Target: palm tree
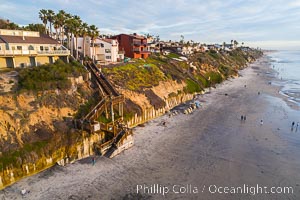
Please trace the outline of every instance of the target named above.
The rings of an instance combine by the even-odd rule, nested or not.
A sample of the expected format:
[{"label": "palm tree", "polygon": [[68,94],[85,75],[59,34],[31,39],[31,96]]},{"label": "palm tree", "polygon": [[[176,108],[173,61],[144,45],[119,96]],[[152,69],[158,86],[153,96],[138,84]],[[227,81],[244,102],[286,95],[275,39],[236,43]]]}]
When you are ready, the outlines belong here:
[{"label": "palm tree", "polygon": [[225,50],[226,42],[223,42],[223,50]]},{"label": "palm tree", "polygon": [[[76,16],[71,16],[70,18],[66,19],[65,26],[65,30],[68,34],[69,35],[70,33],[70,36],[68,36],[68,39],[71,38],[70,48],[73,55],[74,53],[74,35],[76,38],[76,52],[78,48],[77,43],[77,39],[80,33],[81,20],[79,16],[75,15]],[[78,55],[77,52],[75,55],[77,59]]]},{"label": "palm tree", "polygon": [[49,16],[47,15],[48,11],[44,9],[43,9],[39,11],[39,17],[42,21],[44,25],[45,29],[45,34],[47,31],[47,26],[46,28],[48,20],[47,17]]},{"label": "palm tree", "polygon": [[52,26],[54,19],[55,14],[53,10],[48,9],[47,12],[47,19],[49,23],[50,35],[52,38]]},{"label": "palm tree", "polygon": [[53,26],[54,24],[55,28],[56,31],[57,37],[57,38],[55,39],[60,40],[61,44],[63,44],[64,36],[64,27],[66,23],[66,15],[65,11],[61,10],[54,16]]},{"label": "palm tree", "polygon": [[67,46],[70,50],[72,46],[72,42],[70,42],[72,37],[73,21],[73,19],[71,15],[70,14],[66,14],[66,17],[65,22],[63,28],[65,35],[67,35]]},{"label": "palm tree", "polygon": [[83,38],[83,58],[85,58],[85,41],[86,37],[90,31],[89,28],[90,28],[87,23],[82,23],[82,28],[81,26],[82,30],[81,28],[81,34]]},{"label": "palm tree", "polygon": [[180,43],[183,44],[184,42],[184,36],[183,35],[179,36],[181,37]]},{"label": "palm tree", "polygon": [[82,23],[82,21],[79,16],[75,15],[73,17],[74,21],[72,22],[74,23],[73,26],[73,33],[76,39],[76,59],[78,59],[78,37],[80,34]]},{"label": "palm tree", "polygon": [[160,36],[158,34],[156,37],[156,42],[159,42],[160,40]]},{"label": "palm tree", "polygon": [[159,46],[159,52],[161,52],[160,45],[160,36],[158,34],[156,37],[156,41],[154,42],[157,42]]},{"label": "palm tree", "polygon": [[92,47],[93,51],[92,55],[92,59],[95,60],[95,45],[94,47],[95,40],[99,35],[100,34],[98,28],[94,25],[92,25],[88,28],[90,29],[89,34],[90,38],[91,36],[92,43]]},{"label": "palm tree", "polygon": [[63,45],[64,37],[65,28],[64,28],[66,24],[66,20],[71,17],[71,15],[67,13],[63,10],[59,10],[59,11],[56,16],[59,26],[60,32],[61,45],[62,43]]},{"label": "palm tree", "polygon": [[74,20],[71,16],[71,18],[68,18],[66,21],[65,27],[64,27],[66,34],[67,32],[68,42],[68,47],[71,51],[71,55],[73,55],[73,43],[72,39],[73,40],[74,24]]},{"label": "palm tree", "polygon": [[60,39],[58,32],[59,27],[60,29],[60,24],[58,19],[58,15],[55,15],[54,18],[53,25],[55,30],[56,36],[56,40],[59,41]]},{"label": "palm tree", "polygon": [[234,43],[235,49],[237,47],[238,43],[235,39],[234,41]]}]

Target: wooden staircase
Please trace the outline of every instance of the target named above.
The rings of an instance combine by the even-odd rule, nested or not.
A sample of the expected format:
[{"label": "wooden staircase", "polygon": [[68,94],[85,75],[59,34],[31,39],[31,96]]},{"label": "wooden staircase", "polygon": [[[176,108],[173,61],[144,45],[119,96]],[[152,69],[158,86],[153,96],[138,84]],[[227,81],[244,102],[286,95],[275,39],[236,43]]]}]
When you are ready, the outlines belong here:
[{"label": "wooden staircase", "polygon": [[[97,123],[101,126],[99,131],[103,131],[107,134],[113,134],[112,139],[101,144],[96,144],[95,146],[101,153],[107,157],[111,157],[120,146],[122,146],[124,140],[130,135],[132,135],[132,130],[128,129],[121,121],[115,121],[113,111],[115,105],[119,105],[119,113],[122,119],[123,113],[123,104],[125,100],[124,96],[118,93],[118,92],[107,79],[94,63],[87,62],[86,67],[91,74],[98,88],[100,95],[100,99],[96,106],[93,107],[88,114],[81,119],[81,127],[88,129],[91,133],[97,131],[93,128],[95,123]],[[108,110],[110,110],[112,122],[107,124],[102,123],[98,122],[98,119],[105,111],[107,115]]]}]

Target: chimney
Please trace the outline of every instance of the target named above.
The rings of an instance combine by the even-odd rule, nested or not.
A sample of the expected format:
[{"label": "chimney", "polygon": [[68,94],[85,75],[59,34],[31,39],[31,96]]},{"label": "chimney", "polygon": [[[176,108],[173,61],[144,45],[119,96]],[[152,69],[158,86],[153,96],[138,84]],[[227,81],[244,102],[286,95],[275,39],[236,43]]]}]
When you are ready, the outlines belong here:
[{"label": "chimney", "polygon": [[24,31],[22,31],[22,40],[25,40],[24,33]]}]

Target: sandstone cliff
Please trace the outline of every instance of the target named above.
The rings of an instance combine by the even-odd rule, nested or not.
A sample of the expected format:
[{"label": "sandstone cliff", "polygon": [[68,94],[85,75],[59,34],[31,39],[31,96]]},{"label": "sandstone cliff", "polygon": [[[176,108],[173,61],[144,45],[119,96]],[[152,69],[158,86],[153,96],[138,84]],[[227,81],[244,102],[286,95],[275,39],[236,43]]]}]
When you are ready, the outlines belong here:
[{"label": "sandstone cliff", "polygon": [[[62,86],[52,80],[34,84],[29,81],[24,83],[25,90],[18,90],[18,76],[12,77],[3,72],[0,79],[3,90],[0,96],[0,172],[0,188],[10,184],[23,177],[37,172],[51,166],[57,162],[62,164],[94,154],[94,144],[100,141],[105,141],[105,133],[90,134],[73,128],[72,119],[79,118],[87,113],[89,109],[99,101],[99,96],[93,88],[93,84],[87,78],[83,79],[82,69],[73,71],[68,68],[61,73],[73,73],[66,81],[65,77],[58,77],[62,81]],[[102,70],[119,92],[125,95],[124,120],[130,126],[134,126],[161,115],[175,106],[185,101],[193,99],[195,93],[200,93],[207,87],[211,87],[229,77],[237,76],[238,70],[261,55],[261,52],[254,50],[249,51],[235,50],[231,52],[218,53],[213,51],[191,55],[188,60],[180,59],[180,55],[154,55],[146,60],[141,59],[117,66],[111,66],[103,67]],[[104,115],[99,120],[107,120]]]}]

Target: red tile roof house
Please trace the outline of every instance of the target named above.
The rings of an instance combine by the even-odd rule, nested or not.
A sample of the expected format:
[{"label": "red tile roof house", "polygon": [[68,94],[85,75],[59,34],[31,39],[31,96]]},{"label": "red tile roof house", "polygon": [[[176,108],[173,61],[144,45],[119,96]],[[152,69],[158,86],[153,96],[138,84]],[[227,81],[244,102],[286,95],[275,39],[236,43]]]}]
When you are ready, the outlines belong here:
[{"label": "red tile roof house", "polygon": [[38,32],[18,30],[10,30],[0,29],[0,68],[31,67],[38,66],[43,64],[55,62],[57,59],[61,59],[68,63],[68,56],[70,55],[70,51],[53,39],[47,35],[41,34]]},{"label": "red tile roof house", "polygon": [[134,33],[134,34],[127,35],[129,34],[122,34],[114,36],[111,38],[117,39],[119,43],[119,49],[120,51],[123,50],[125,51],[125,56],[131,58],[144,58],[144,59],[148,57],[150,53],[148,50],[147,43],[147,38],[143,36],[140,36]]}]

